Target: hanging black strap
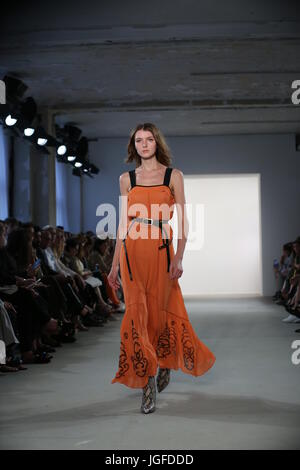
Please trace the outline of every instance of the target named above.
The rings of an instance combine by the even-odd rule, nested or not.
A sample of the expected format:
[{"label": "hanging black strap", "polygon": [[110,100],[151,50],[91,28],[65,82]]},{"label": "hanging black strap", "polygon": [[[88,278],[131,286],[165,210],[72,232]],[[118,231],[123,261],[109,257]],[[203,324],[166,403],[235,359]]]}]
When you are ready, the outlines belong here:
[{"label": "hanging black strap", "polygon": [[[160,219],[159,223],[159,227],[161,230],[163,244],[159,246],[158,250],[159,249],[161,249],[166,248],[167,258],[167,272],[169,272],[170,262],[170,252],[169,247],[171,243],[172,239],[170,240],[166,231],[162,224],[162,222]],[[163,234],[163,230],[166,234],[166,238],[164,240]]]},{"label": "hanging black strap", "polygon": [[126,239],[132,225],[133,225],[134,221],[134,218],[129,225],[127,232],[125,236],[122,240],[124,247],[126,258],[128,269],[131,281],[132,279],[133,281],[132,274],[129,261],[128,254],[126,246]]},{"label": "hanging black strap", "polygon": [[[159,226],[161,230],[163,244],[158,248],[161,249],[166,248],[167,260],[167,272],[169,272],[170,262],[170,253],[169,244],[170,246],[172,240],[169,240],[168,236],[168,234],[164,240],[163,234],[163,230],[165,233],[165,230],[162,224],[160,222]],[[163,185],[169,186],[170,181],[171,173],[173,169],[172,167],[167,167],[165,173]]]},{"label": "hanging black strap", "polygon": [[172,167],[167,167],[165,173],[165,175],[163,185],[169,186],[170,179],[171,175],[171,173],[173,169]]},{"label": "hanging black strap", "polygon": [[129,173],[131,185],[131,187],[132,189],[135,185],[136,187],[136,179],[135,170],[130,170]]}]

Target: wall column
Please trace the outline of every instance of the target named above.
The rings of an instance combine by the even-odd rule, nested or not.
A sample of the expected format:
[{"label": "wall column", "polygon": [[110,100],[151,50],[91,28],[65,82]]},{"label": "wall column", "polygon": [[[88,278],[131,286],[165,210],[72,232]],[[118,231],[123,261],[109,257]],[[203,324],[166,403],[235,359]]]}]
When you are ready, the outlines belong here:
[{"label": "wall column", "polygon": [[[31,146],[30,151],[30,189],[31,211],[31,216],[33,223],[42,226],[50,224],[56,226],[56,190],[55,167],[56,149],[52,147],[46,147],[50,155],[46,155],[38,151],[35,146]],[[42,113],[42,120],[41,124],[45,129],[46,132],[53,136],[55,135],[54,120],[54,116],[50,110],[44,110]]]}]

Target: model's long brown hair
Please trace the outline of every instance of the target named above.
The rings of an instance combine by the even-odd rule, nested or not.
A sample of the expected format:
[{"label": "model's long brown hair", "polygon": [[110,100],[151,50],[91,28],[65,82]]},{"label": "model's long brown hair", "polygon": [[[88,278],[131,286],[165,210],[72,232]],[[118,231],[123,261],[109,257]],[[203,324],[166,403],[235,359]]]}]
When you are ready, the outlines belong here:
[{"label": "model's long brown hair", "polygon": [[143,129],[151,132],[156,142],[156,157],[158,161],[166,166],[170,166],[172,158],[170,150],[163,135],[159,129],[155,125],[151,123],[142,123],[144,124],[139,124],[130,132],[130,136],[127,148],[128,153],[125,163],[130,163],[134,161],[136,162],[136,167],[139,167],[141,164],[141,157],[137,152],[135,146],[135,135],[137,131]]}]

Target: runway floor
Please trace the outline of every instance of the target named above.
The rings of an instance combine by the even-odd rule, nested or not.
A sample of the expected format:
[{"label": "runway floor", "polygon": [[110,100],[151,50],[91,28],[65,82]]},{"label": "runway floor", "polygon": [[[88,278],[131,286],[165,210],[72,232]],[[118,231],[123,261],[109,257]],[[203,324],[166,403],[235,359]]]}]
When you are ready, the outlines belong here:
[{"label": "runway floor", "polygon": [[285,309],[276,305],[268,298],[250,298],[246,299],[206,299],[185,301],[190,320],[199,337],[215,354],[216,362],[212,369],[201,377],[194,377],[179,371],[171,371],[171,383],[161,394],[157,394],[157,411],[147,416],[140,413],[142,390],[131,389],[123,385],[110,383],[117,370],[119,354],[119,332],[122,316],[118,314],[120,321],[107,323],[104,328],[92,328],[87,332],[79,332],[77,342],[57,349],[50,364],[40,365],[28,365],[28,371],[0,375],[0,449],[162,449],[166,450],[183,449],[300,449],[300,366],[292,363],[292,342],[298,340],[300,349],[300,334],[294,332],[300,325],[283,323],[281,319],[287,316]]}]

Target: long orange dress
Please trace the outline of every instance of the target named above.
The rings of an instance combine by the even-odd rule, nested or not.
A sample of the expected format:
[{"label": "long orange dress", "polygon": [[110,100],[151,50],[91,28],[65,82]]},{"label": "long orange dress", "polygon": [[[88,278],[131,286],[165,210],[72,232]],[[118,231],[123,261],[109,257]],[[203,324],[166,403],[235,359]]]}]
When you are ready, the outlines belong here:
[{"label": "long orange dress", "polygon": [[[134,217],[170,220],[173,216],[175,200],[169,185],[172,168],[167,166],[163,185],[148,186],[136,185],[135,170],[130,170],[131,188],[128,194],[128,218],[127,235],[124,237],[120,252],[120,272],[124,294],[125,310],[120,329],[120,350],[118,371],[111,383],[118,382],[132,388],[144,388],[150,375],[155,377],[158,367],[179,370],[195,376],[201,376],[212,367],[216,358],[204,343],[199,340],[189,320],[178,279],[170,279],[169,265],[175,254],[172,243],[173,235],[172,227],[167,223],[162,225],[164,229],[168,225],[169,232],[162,231],[161,227],[141,221],[136,221]],[[162,205],[158,217],[151,209],[151,204],[165,204],[165,211]],[[138,210],[134,204],[143,204],[147,210],[147,214]]]}]

